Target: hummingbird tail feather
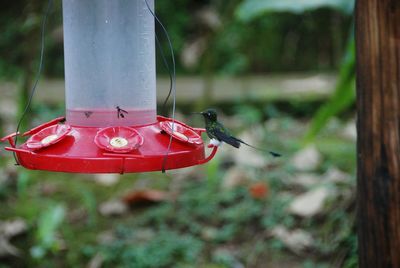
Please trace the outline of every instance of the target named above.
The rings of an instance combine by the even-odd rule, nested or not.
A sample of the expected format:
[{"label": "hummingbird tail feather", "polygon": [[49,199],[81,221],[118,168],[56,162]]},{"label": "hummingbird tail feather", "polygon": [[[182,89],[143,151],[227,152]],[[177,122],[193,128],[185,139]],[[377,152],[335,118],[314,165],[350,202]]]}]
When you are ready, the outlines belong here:
[{"label": "hummingbird tail feather", "polygon": [[281,154],[271,151],[270,151],[256,147],[247,143],[240,139],[238,139],[236,138],[237,141],[246,145],[254,149],[262,151],[267,152],[270,154],[274,157],[281,157]]}]

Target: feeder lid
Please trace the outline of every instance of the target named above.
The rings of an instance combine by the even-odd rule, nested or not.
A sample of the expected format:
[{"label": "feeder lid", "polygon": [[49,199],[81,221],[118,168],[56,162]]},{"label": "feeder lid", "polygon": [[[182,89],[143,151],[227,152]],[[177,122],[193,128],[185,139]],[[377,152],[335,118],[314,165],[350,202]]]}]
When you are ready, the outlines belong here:
[{"label": "feeder lid", "polygon": [[94,140],[96,144],[99,148],[110,152],[121,153],[127,153],[136,149],[143,145],[144,139],[142,135],[133,128],[125,127],[110,127],[99,130],[97,133]]},{"label": "feeder lid", "polygon": [[56,143],[57,143],[67,136],[71,130],[71,127],[68,125],[64,125],[59,124],[51,126],[50,126],[43,129],[29,138],[26,144],[27,147],[33,150],[36,150],[47,147]]},{"label": "feeder lid", "polygon": [[195,145],[199,145],[203,144],[203,141],[200,135],[191,128],[180,123],[176,121],[169,120],[160,122],[160,128],[175,139],[185,143],[187,143]]}]

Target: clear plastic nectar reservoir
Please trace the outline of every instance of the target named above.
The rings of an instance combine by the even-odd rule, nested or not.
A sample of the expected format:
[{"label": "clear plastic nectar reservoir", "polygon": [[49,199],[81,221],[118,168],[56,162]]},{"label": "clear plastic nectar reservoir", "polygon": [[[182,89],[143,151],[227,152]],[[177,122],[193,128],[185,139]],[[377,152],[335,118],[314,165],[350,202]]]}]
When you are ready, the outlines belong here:
[{"label": "clear plastic nectar reservoir", "polygon": [[[113,126],[135,126],[149,124],[156,122],[156,88],[154,26],[154,18],[148,9],[144,0],[63,0],[64,42],[65,62],[66,100],[66,113],[67,121],[70,125],[98,127]],[[152,10],[154,6],[154,0],[147,0]]]}]

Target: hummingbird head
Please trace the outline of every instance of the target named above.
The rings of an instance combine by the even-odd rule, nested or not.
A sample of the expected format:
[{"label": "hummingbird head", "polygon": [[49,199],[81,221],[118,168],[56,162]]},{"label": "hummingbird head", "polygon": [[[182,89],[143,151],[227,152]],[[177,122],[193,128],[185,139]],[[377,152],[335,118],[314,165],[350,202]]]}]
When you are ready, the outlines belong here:
[{"label": "hummingbird head", "polygon": [[200,113],[204,116],[204,118],[209,120],[213,122],[213,121],[217,121],[217,113],[215,109],[208,109]]}]

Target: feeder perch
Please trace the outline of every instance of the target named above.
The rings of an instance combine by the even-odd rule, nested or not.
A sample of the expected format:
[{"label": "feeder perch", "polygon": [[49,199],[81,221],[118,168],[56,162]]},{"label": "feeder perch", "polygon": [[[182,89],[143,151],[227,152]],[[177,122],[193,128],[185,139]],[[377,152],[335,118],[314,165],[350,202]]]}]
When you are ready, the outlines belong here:
[{"label": "feeder perch", "polygon": [[[14,144],[15,133],[2,138],[1,142],[8,141],[10,145],[4,149],[15,153],[20,164],[26,168],[31,169],[66,172],[89,173],[122,173],[156,171],[181,168],[206,163],[215,156],[218,147],[213,147],[210,155],[206,157],[204,144],[201,135],[205,130],[191,127],[181,122],[157,115],[156,110],[155,26],[155,21],[144,0],[131,1],[127,0],[82,0],[78,1],[63,0],[63,11],[66,99],[66,117],[60,117],[28,131],[21,135],[28,137],[26,142],[18,146]],[[153,9],[155,0],[148,0],[149,5]],[[172,142],[168,152],[171,135]]]}]

